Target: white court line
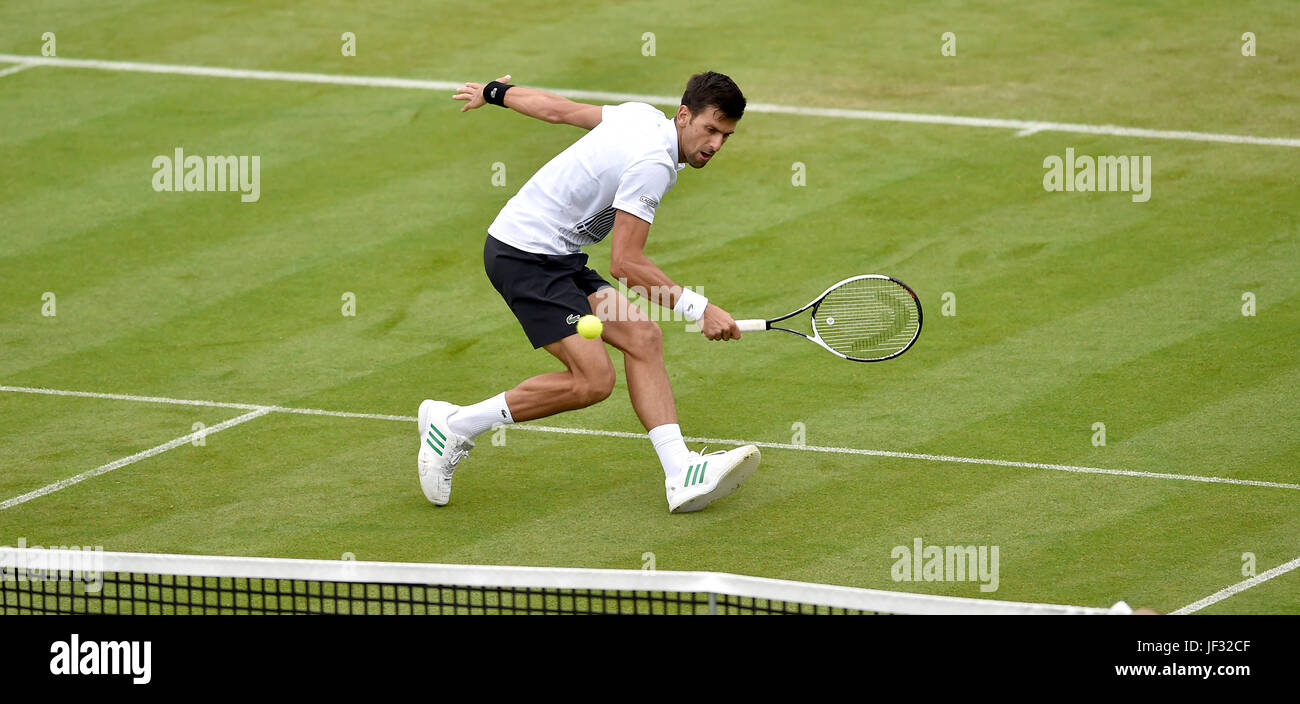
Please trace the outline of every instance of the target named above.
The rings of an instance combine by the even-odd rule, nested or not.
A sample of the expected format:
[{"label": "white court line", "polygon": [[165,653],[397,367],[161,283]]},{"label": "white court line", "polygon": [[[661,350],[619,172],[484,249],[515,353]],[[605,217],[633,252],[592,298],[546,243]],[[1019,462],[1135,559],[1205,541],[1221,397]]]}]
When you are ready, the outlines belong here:
[{"label": "white court line", "polygon": [[61,480],[22,495],[0,502],[0,510],[4,510],[42,496],[50,494],[86,480],[159,454],[193,441],[200,437],[206,437],[226,429],[272,412],[270,408],[261,408],[210,427],[199,430],[146,450],[117,460],[66,479]]},{"label": "white court line", "polygon": [[[1082,473],[1243,485],[1300,490],[1300,484],[1295,484],[1205,476],[1109,469],[1092,467],[941,455],[919,453],[839,447],[806,445],[716,438],[688,437],[689,442],[738,446],[748,444],[768,448],[812,452],[873,456],[941,462],[976,464]],[[644,434],[537,426],[519,425],[519,429],[548,432],[584,434],[644,438]]]},{"label": "white court line", "polygon": [[1184,615],[1193,613],[1264,582],[1294,570],[1300,567],[1300,556],[1286,563],[1224,589],[1200,600],[1174,611],[1172,615]]},{"label": "white court line", "polygon": [[417,422],[417,418],[413,417],[394,415],[356,413],[315,409],[294,408],[270,405],[179,399],[162,397],[64,390],[30,387],[0,386],[0,392],[32,393],[46,395],[92,398],[140,402],[248,410],[262,410],[272,412],[397,421]]},{"label": "white court line", "polygon": [[[1054,464],[855,448],[791,444],[720,438],[686,437],[687,442],[737,446],[751,444],[757,447],[807,452],[886,457],[948,463],[959,463],[1061,471],[1065,472],[1212,483],[1300,490],[1300,484],[1296,484],[1218,477],[1149,472]],[[255,409],[260,411],[406,422],[416,422],[417,418],[409,416],[358,413],[277,406],[179,399],[160,397],[50,389],[34,387],[0,386],[0,392],[8,392],[132,401],[241,409]],[[645,440],[645,433],[534,425],[511,425],[512,430],[622,438]]]},{"label": "white court line", "polygon": [[[751,112],[849,119],[1007,129],[1016,130],[1019,137],[1046,131],[1098,135],[1300,148],[1300,139],[1263,137],[1184,131],[1159,130],[1109,125],[1101,125],[863,110],[807,107],[760,103],[750,103],[746,109]],[[201,76],[209,77],[444,91],[456,90],[464,82],[423,80],[385,77],[255,70],[200,66],[0,54],[0,62],[21,62],[44,66],[98,70]],[[638,101],[659,105],[678,105],[680,97],[550,88],[541,88],[570,98],[613,102]]]},{"label": "white court line", "polygon": [[0,77],[3,77],[17,73],[33,66],[35,64],[28,62],[22,62],[17,65],[0,71]]}]

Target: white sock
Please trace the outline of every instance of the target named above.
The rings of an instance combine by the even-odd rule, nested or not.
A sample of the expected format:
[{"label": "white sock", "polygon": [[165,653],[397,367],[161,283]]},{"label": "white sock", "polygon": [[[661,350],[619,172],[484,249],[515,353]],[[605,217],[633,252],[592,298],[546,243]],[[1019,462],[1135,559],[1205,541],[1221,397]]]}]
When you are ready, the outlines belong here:
[{"label": "white sock", "polygon": [[659,457],[665,473],[666,478],[670,479],[680,474],[686,464],[689,454],[678,424],[664,424],[651,429],[648,434]]},{"label": "white sock", "polygon": [[488,430],[495,424],[499,423],[510,424],[514,422],[505,399],[505,391],[495,396],[473,405],[461,407],[448,418],[448,424],[452,432],[465,437],[471,439]]}]

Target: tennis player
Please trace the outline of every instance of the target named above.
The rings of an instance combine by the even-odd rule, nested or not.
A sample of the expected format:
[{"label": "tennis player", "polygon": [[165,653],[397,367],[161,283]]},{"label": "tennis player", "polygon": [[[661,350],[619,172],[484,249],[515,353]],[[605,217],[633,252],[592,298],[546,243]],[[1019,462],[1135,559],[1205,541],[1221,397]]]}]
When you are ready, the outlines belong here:
[{"label": "tennis player", "polygon": [[[747,102],[736,84],[725,75],[708,71],[691,77],[675,114],[671,119],[649,104],[634,102],[604,106],[575,102],[546,91],[508,84],[508,75],[486,84],[467,83],[452,97],[465,103],[462,113],[490,103],[551,123],[573,125],[590,131],[540,169],[507,203],[489,228],[483,255],[486,274],[519,321],[534,348],[543,348],[562,363],[566,371],[534,375],[508,390],[471,406],[426,399],[419,407],[419,477],[426,497],[436,505],[448,504],[454,471],[474,446],[473,439],[496,424],[526,421],[592,405],[608,398],[615,384],[615,370],[605,343],[623,352],[630,399],[662,464],[669,512],[693,512],[734,491],[758,466],[761,452],[753,445],[702,455],[688,450],[679,427],[673,395],[663,357],[661,328],[587,264],[582,248],[611,237],[610,274],[630,286],[660,293],[659,303],[697,323],[709,340],[738,340],[742,334],[732,316],[700,294],[678,285],[643,253],[657,208],[687,163],[698,170],[710,162],[735,130]],[[576,333],[578,318],[594,311],[603,321],[602,339],[587,339]]]}]

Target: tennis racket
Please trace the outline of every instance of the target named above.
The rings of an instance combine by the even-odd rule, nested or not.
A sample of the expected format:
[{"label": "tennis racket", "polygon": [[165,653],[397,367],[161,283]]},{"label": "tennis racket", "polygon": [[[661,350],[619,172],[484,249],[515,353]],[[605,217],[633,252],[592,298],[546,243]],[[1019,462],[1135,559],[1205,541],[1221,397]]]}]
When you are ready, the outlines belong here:
[{"label": "tennis racket", "polygon": [[[799,309],[778,318],[738,320],[737,325],[742,332],[779,330],[806,338],[842,358],[859,362],[877,362],[897,357],[910,348],[919,336],[922,323],[922,310],[916,293],[902,282],[889,276],[870,274],[848,278],[833,285],[811,302]],[[806,311],[810,311],[811,335],[774,324],[790,319]]]}]

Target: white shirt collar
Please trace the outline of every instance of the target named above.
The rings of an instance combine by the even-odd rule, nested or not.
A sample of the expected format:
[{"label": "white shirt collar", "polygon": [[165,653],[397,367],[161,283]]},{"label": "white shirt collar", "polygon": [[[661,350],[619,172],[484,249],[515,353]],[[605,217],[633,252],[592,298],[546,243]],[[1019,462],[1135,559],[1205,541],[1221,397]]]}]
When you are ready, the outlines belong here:
[{"label": "white shirt collar", "polygon": [[667,124],[671,134],[671,146],[669,152],[670,159],[676,164],[676,170],[679,172],[685,168],[688,164],[677,161],[678,154],[680,150],[678,141],[679,137],[675,122],[675,118],[667,118]]}]

